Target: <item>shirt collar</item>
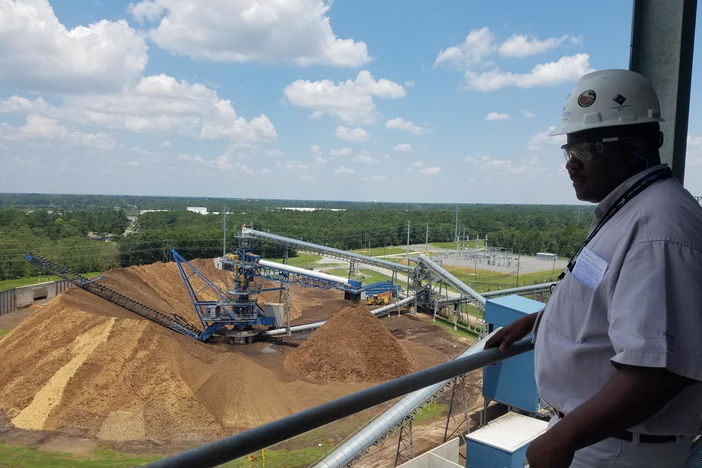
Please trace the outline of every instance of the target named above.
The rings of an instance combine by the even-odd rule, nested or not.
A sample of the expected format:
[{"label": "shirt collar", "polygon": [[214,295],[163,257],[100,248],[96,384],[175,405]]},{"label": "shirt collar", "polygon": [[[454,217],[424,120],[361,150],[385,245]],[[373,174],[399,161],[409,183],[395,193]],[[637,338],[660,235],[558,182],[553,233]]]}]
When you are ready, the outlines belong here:
[{"label": "shirt collar", "polygon": [[646,174],[668,166],[665,164],[661,164],[649,168],[646,170],[636,174],[625,181],[606,196],[596,207],[594,211],[595,217],[592,225],[597,225],[601,219],[615,202],[631,187]]}]

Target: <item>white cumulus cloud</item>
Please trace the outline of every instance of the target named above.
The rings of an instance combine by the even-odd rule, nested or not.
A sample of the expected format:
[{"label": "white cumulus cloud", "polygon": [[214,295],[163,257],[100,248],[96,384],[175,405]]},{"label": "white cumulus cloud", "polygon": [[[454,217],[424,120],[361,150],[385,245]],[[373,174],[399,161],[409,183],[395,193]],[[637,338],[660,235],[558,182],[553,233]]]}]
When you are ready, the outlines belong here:
[{"label": "white cumulus cloud", "polygon": [[567,135],[557,135],[552,137],[548,135],[557,127],[551,125],[547,131],[537,133],[531,136],[527,143],[529,150],[538,150],[543,148],[547,146],[552,146],[559,147],[566,143],[567,139]]},{"label": "white cumulus cloud", "polygon": [[541,41],[534,37],[529,37],[525,35],[515,35],[510,37],[499,46],[499,54],[505,57],[525,57],[541,53],[559,46],[569,38],[566,34],[558,38],[549,38]]},{"label": "white cumulus cloud", "polygon": [[315,114],[324,113],[336,116],[346,123],[353,125],[367,125],[375,122],[378,116],[373,98],[397,99],[405,96],[406,92],[403,86],[397,83],[384,79],[375,80],[367,70],[361,70],[355,80],[349,80],[336,84],[329,80],[315,81],[297,80],[282,90],[286,97],[293,105],[313,109]]},{"label": "white cumulus cloud", "polygon": [[237,115],[229,100],[220,99],[216,92],[199,83],[191,84],[186,81],[177,81],[172,77],[162,74],[142,78],[135,86],[118,93],[104,94],[94,93],[66,95],[62,107],[54,107],[39,97],[35,102],[15,95],[5,101],[0,101],[0,112],[32,113],[76,124],[88,124],[110,129],[152,134],[166,134],[170,133],[193,138],[214,139],[249,142],[274,140],[277,136],[275,128],[268,118],[263,114],[248,121]]},{"label": "white cumulus cloud", "polygon": [[448,65],[457,68],[465,68],[477,64],[486,56],[490,54],[495,50],[494,42],[494,35],[487,26],[479,29],[472,30],[468,35],[463,43],[448,48],[440,52],[435,61],[434,66],[443,65]]},{"label": "white cumulus cloud", "polygon": [[533,111],[526,109],[522,109],[524,110],[521,110],[522,115],[527,118],[532,118],[536,117],[536,115]]},{"label": "white cumulus cloud", "polygon": [[148,60],[146,42],[123,19],[115,22],[104,20],[85,26],[78,26],[70,30],[58,21],[47,0],[28,1],[3,1],[0,7],[0,84],[12,85],[39,92],[83,92],[87,90],[105,92],[115,91],[134,84],[139,80]]},{"label": "white cumulus cloud", "polygon": [[141,22],[148,20],[154,26],[146,32],[147,36],[162,48],[180,55],[187,55],[197,60],[224,62],[288,62],[303,66],[317,64],[348,67],[362,66],[370,60],[365,42],[338,38],[332,30],[327,13],[332,3],[321,0],[240,0],[233,2],[224,2],[220,0],[145,0],[129,7],[132,17]]},{"label": "white cumulus cloud", "polygon": [[425,175],[432,176],[439,174],[442,170],[438,167],[429,167],[427,168],[418,169],[420,170],[418,172]]},{"label": "white cumulus cloud", "polygon": [[7,123],[0,123],[0,140],[13,141],[40,142],[75,147],[90,148],[104,150],[110,150],[116,148],[116,141],[113,135],[102,132],[94,133],[86,133],[78,131],[71,132],[56,119],[35,114],[31,114],[26,117],[25,125],[14,127]]},{"label": "white cumulus cloud", "polygon": [[545,172],[547,169],[542,166],[538,157],[534,157],[519,162],[515,164],[511,159],[502,160],[493,158],[485,155],[477,155],[464,158],[466,162],[471,164],[476,169],[482,170],[489,173],[512,175],[519,175]]},{"label": "white cumulus cloud", "polygon": [[298,179],[304,181],[315,181],[316,179],[313,173],[313,168],[301,162],[293,160],[286,161],[279,161],[276,163],[276,167],[282,169],[286,176]]},{"label": "white cumulus cloud", "polygon": [[505,113],[490,112],[485,118],[486,121],[505,120],[511,120],[512,118],[509,114]]},{"label": "white cumulus cloud", "polygon": [[360,127],[354,128],[349,128],[342,126],[338,126],[335,132],[336,138],[349,141],[356,142],[364,142],[369,139],[370,135],[367,131]]},{"label": "white cumulus cloud", "polygon": [[521,88],[529,88],[537,86],[553,86],[564,82],[577,80],[583,75],[594,71],[590,66],[588,54],[577,54],[573,56],[564,56],[556,62],[538,64],[528,73],[520,73],[504,72],[496,68],[486,72],[475,72],[470,70],[465,73],[466,86],[481,91],[493,91],[508,86],[515,86]]},{"label": "white cumulus cloud", "polygon": [[398,118],[391,119],[386,122],[385,127],[388,129],[396,129],[406,131],[415,134],[424,134],[433,132],[433,130],[429,128],[416,126],[412,121],[408,121],[400,117],[396,117]]},{"label": "white cumulus cloud", "polygon": [[413,150],[411,144],[405,143],[407,144],[399,144],[393,147],[393,150],[396,151],[404,152]]},{"label": "white cumulus cloud", "polygon": [[360,152],[355,156],[352,159],[353,162],[358,162],[366,164],[375,163],[376,161],[373,157],[369,155],[367,151],[366,152],[365,150]]},{"label": "white cumulus cloud", "polygon": [[334,170],[335,173],[340,174],[345,174],[350,175],[355,173],[355,170],[351,168],[347,168],[343,166],[340,166]]},{"label": "white cumulus cloud", "polygon": [[341,149],[334,149],[329,152],[329,156],[342,157],[351,155],[353,151],[350,147],[345,147]]}]

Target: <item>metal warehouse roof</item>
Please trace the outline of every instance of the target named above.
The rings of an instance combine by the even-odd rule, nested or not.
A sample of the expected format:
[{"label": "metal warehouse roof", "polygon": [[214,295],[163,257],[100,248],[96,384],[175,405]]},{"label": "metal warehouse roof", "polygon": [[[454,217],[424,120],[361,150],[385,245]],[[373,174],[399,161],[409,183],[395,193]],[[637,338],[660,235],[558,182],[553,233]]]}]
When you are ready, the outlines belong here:
[{"label": "metal warehouse roof", "polygon": [[547,422],[514,413],[509,413],[491,422],[485,427],[475,431],[467,435],[467,439],[476,441],[509,453],[514,452],[546,431],[548,424]]}]

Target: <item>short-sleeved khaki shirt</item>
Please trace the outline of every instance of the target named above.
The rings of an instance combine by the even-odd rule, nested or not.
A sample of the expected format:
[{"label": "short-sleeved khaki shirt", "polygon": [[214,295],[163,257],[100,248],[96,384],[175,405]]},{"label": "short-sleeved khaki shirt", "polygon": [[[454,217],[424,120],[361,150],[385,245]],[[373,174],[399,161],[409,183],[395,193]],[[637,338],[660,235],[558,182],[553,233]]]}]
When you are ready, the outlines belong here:
[{"label": "short-sleeved khaki shirt", "polygon": [[[676,179],[666,179],[655,183],[626,204],[600,231],[586,247],[610,265],[595,288],[586,287],[568,271],[549,301],[539,326],[535,352],[536,381],[541,396],[549,404],[567,414],[599,392],[617,370],[613,363],[646,367],[664,368],[699,382],[684,390],[652,418],[630,429],[634,432],[661,435],[694,435],[699,433],[702,410],[702,282],[702,208]],[[641,173],[626,181],[605,198],[596,208],[592,230],[614,202],[645,174]]]}]

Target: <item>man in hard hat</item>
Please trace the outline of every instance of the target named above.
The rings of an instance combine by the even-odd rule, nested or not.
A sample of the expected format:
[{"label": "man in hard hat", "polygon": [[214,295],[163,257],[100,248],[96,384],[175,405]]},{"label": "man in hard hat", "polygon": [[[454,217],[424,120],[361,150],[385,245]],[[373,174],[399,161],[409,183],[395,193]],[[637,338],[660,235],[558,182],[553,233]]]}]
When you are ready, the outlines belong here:
[{"label": "man in hard hat", "polygon": [[543,313],[526,316],[498,331],[485,346],[505,349],[534,330],[536,382],[543,401],[554,409],[548,431],[532,442],[526,454],[531,468],[600,467],[682,467],[689,453],[691,437],[700,433],[702,401],[702,208],[661,163],[658,150],[662,143],[660,105],[650,82],[643,76],[627,70],[605,70],[583,76],[565,102],[560,126],[550,135],[567,134],[567,144],[563,146],[567,169],[578,199],[598,204],[588,238],[569,264]]}]

